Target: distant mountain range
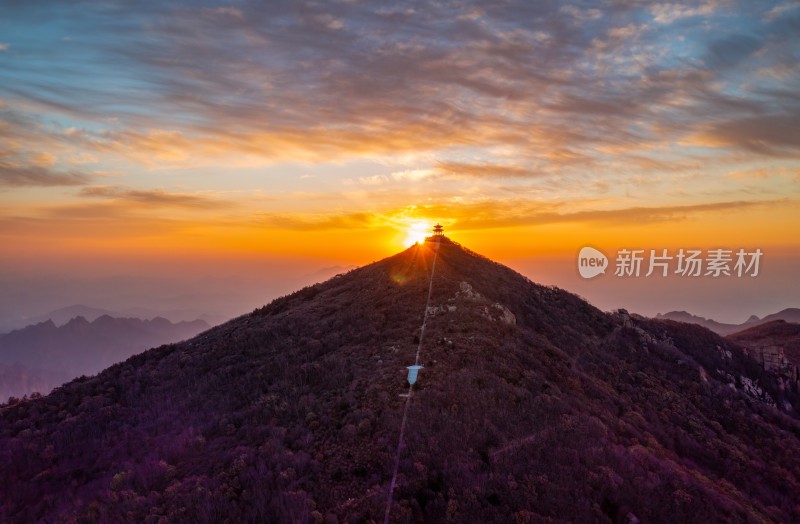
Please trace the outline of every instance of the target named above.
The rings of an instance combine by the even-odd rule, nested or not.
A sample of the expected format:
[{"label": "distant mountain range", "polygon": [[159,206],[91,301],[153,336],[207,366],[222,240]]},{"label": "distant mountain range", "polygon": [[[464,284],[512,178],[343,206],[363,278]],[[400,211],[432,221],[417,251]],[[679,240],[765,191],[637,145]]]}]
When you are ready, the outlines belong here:
[{"label": "distant mountain range", "polygon": [[[38,293],[32,293],[21,283],[0,279],[0,334],[5,333],[50,320],[59,326],[78,316],[82,316],[91,322],[103,314],[118,318],[136,318],[147,319],[162,317],[174,322],[202,319],[211,325],[217,325],[239,314],[243,311],[262,304],[270,299],[302,287],[324,281],[338,274],[347,272],[356,266],[333,265],[300,275],[277,277],[273,279],[265,277],[262,281],[243,284],[239,281],[226,278],[214,279],[210,277],[187,288],[187,284],[171,286],[163,283],[163,295],[150,296],[156,287],[155,283],[145,281],[140,283],[141,291],[131,292],[132,283],[128,280],[102,280],[86,285],[94,292],[72,289],[69,293],[62,291],[51,298],[48,294],[49,289],[38,289]],[[97,287],[104,283],[107,289],[115,290],[119,287],[128,291],[125,297],[98,294]],[[29,293],[39,299],[28,297],[23,307],[10,298]],[[53,288],[64,287],[54,282]]]},{"label": "distant mountain range", "polygon": [[209,328],[209,324],[202,320],[174,323],[159,317],[149,320],[133,318],[114,318],[98,310],[81,306],[61,310],[68,313],[80,311],[91,316],[91,321],[83,316],[75,317],[60,326],[56,324],[64,317],[55,316],[57,320],[50,319],[0,336],[0,402],[11,396],[19,397],[36,392],[46,394],[54,387],[78,376],[94,374],[113,364],[152,347],[189,338]]},{"label": "distant mountain range", "polygon": [[8,314],[4,316],[0,315],[0,334],[42,323],[50,320],[57,326],[61,326],[77,317],[82,317],[91,322],[104,315],[116,318],[154,319],[160,317],[175,322],[186,322],[196,320],[202,320],[210,325],[216,325],[228,319],[219,315],[203,313],[195,310],[171,310],[162,312],[140,307],[117,310],[93,307],[81,304],[74,304],[53,310],[43,314],[29,317],[12,316]]},{"label": "distant mountain range", "polygon": [[700,325],[717,333],[724,336],[751,327],[777,320],[782,320],[792,323],[800,323],[800,309],[796,308],[788,308],[779,312],[768,315],[762,318],[752,315],[746,322],[739,324],[735,324],[721,323],[714,320],[694,315],[684,311],[674,311],[663,314],[659,314],[654,318],[672,320]]}]

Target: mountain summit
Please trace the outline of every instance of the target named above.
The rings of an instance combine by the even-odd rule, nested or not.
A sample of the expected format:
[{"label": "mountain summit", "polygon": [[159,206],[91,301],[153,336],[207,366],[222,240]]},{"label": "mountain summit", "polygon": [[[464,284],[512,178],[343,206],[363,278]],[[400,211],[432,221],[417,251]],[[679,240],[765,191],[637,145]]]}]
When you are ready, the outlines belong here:
[{"label": "mountain summit", "polygon": [[[443,237],[281,298],[185,342],[155,348],[93,376],[71,382],[45,397],[0,408],[0,517],[1,521],[272,522],[330,523],[382,521],[390,497],[389,522],[800,522],[800,430],[797,385],[778,380],[734,344],[699,326],[602,312],[569,292],[540,285]],[[417,357],[422,367],[410,398],[406,369]],[[403,440],[399,440],[404,413],[407,417]],[[396,484],[389,496],[397,456]]]}]

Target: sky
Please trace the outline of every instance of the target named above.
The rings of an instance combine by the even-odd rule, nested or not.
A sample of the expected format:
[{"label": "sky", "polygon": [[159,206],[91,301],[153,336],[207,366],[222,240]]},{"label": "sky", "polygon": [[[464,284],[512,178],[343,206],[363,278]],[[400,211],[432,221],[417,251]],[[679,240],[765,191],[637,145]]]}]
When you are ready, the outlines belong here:
[{"label": "sky", "polygon": [[[449,237],[540,282],[577,292],[602,309],[622,307],[648,315],[679,309],[733,323],[800,305],[800,25],[800,2],[707,1],[682,3],[611,0],[603,2],[457,1],[364,2],[353,0],[317,2],[3,1],[0,8],[0,315],[26,317],[78,302],[98,307],[207,307],[232,317],[324,275],[368,263],[400,251],[438,221]],[[762,252],[758,276],[622,276],[614,275],[615,256],[623,249],[667,250],[672,257],[682,249]],[[590,280],[578,276],[577,253],[591,245],[611,258],[611,270]]]}]

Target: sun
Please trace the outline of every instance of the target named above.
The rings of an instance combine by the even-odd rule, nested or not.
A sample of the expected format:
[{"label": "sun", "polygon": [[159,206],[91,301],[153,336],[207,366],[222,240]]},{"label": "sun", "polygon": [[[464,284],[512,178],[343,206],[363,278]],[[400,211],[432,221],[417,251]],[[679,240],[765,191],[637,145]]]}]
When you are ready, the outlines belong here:
[{"label": "sun", "polygon": [[406,236],[405,235],[404,245],[408,247],[416,243],[424,242],[425,238],[431,235],[432,225],[426,221],[415,221],[410,223],[409,223],[405,230]]}]

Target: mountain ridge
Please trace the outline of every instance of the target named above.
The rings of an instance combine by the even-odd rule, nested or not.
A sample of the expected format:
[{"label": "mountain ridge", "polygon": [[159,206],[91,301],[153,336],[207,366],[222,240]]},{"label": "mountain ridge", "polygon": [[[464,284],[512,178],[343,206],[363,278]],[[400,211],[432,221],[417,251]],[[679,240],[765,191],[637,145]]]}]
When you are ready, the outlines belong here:
[{"label": "mountain ridge", "polygon": [[390,521],[531,522],[562,520],[612,522],[790,521],[799,519],[800,426],[795,409],[800,403],[796,390],[783,388],[737,345],[702,327],[617,313],[608,315],[569,292],[539,285],[499,264],[446,241],[440,247],[432,286],[429,279],[434,252],[431,243],[420,244],[395,255],[283,297],[184,342],[153,348],[90,378],[72,381],[43,398],[3,407],[0,412],[0,485],[20,485],[13,495],[0,492],[0,515],[11,521],[47,519],[211,521],[368,522],[382,517],[407,388],[405,366],[413,363],[430,284],[432,298],[420,358],[422,364],[403,445]]},{"label": "mountain ridge", "polygon": [[778,312],[767,315],[762,319],[753,314],[744,322],[739,324],[723,323],[712,319],[694,315],[685,311],[672,311],[662,314],[660,313],[656,315],[655,319],[666,319],[696,324],[707,328],[723,336],[729,335],[747,328],[767,323],[776,320],[783,320],[794,323],[800,323],[800,309],[796,308],[786,308]]},{"label": "mountain ridge", "polygon": [[6,323],[4,331],[0,332],[0,335],[5,334],[47,321],[52,320],[56,326],[62,326],[77,317],[82,317],[91,322],[102,316],[109,316],[113,318],[134,318],[145,321],[157,318],[164,318],[174,323],[201,320],[211,325],[220,320],[218,315],[203,314],[198,312],[194,314],[187,310],[171,310],[164,312],[159,312],[145,308],[128,308],[117,310],[88,306],[81,304],[75,304],[55,309],[43,314],[19,319],[15,322]]}]

